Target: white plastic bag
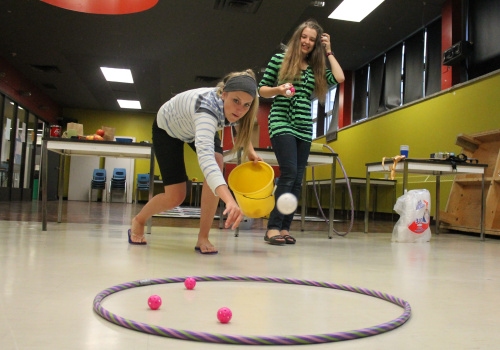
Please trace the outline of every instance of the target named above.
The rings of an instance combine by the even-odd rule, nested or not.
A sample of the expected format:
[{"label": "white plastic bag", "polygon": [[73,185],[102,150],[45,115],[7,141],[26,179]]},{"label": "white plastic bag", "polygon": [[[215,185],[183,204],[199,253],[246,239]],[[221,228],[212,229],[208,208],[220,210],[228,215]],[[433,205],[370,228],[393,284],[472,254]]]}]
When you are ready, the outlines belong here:
[{"label": "white plastic bag", "polygon": [[417,190],[411,190],[405,193],[403,196],[399,197],[393,209],[401,216],[393,228],[392,242],[418,243],[429,242],[431,237],[430,222],[430,212],[431,208],[430,195],[429,191],[425,189],[421,189]]}]

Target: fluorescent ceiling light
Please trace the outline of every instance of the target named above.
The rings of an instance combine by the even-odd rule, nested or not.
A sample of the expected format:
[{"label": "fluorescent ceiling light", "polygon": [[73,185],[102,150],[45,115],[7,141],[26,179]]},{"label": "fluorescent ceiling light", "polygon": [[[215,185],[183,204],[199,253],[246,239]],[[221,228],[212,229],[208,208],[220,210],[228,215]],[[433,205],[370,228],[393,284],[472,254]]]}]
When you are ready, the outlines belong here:
[{"label": "fluorescent ceiling light", "polygon": [[329,18],[348,21],[359,22],[362,20],[385,0],[344,0],[329,16]]},{"label": "fluorescent ceiling light", "polygon": [[141,109],[141,106],[140,101],[134,100],[123,100],[119,99],[117,100],[121,108],[136,109]]},{"label": "fluorescent ceiling light", "polygon": [[107,67],[100,67],[107,81],[113,82],[130,83],[134,83],[130,69],[109,68]]}]

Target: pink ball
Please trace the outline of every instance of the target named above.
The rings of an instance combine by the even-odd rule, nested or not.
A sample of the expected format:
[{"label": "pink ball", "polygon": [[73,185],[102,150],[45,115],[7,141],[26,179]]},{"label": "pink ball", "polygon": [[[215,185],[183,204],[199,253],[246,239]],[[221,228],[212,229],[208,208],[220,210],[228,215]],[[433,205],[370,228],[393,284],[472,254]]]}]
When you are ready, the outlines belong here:
[{"label": "pink ball", "polygon": [[295,88],[293,86],[290,90],[291,92],[295,92]]},{"label": "pink ball", "polygon": [[153,295],[149,297],[148,302],[149,307],[153,310],[156,310],[161,306],[162,302],[161,297],[157,295]]},{"label": "pink ball", "polygon": [[193,278],[190,277],[186,279],[184,283],[186,288],[189,290],[195,289],[194,288],[196,284],[196,280]]},{"label": "pink ball", "polygon": [[230,309],[226,307],[223,307],[219,309],[217,315],[218,320],[222,323],[227,323],[231,320],[232,316],[232,313]]}]

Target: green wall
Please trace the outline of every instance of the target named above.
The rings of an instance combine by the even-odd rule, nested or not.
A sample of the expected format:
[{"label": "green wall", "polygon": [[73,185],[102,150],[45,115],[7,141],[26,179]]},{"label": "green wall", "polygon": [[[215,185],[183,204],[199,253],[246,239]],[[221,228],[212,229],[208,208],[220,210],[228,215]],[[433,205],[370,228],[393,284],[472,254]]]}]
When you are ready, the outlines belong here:
[{"label": "green wall", "polygon": [[[470,82],[458,85],[410,105],[402,107],[380,116],[350,126],[339,131],[337,140],[328,144],[338,155],[349,177],[366,177],[366,163],[382,161],[382,157],[391,157],[399,155],[399,145],[410,145],[409,158],[429,158],[430,154],[437,152],[449,152],[460,153],[461,148],[455,145],[457,134],[470,134],[500,128],[500,73],[497,72]],[[435,193],[435,177],[419,176],[410,176],[408,189],[428,189],[434,199]],[[452,176],[442,176],[441,181],[441,210],[445,209],[453,178]],[[392,193],[379,193],[378,211],[392,212]],[[329,166],[315,169],[316,178],[329,178]],[[402,195],[402,177],[399,175],[397,196]],[[337,167],[337,177],[343,177],[339,167]],[[383,178],[385,174],[373,174],[373,177]],[[325,143],[325,138],[314,141],[320,143]]]}]

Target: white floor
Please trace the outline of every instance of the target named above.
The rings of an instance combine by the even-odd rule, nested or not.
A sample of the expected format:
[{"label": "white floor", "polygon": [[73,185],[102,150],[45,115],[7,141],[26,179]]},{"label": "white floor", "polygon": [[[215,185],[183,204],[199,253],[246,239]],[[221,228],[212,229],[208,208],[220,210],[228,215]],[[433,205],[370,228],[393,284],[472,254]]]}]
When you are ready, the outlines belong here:
[{"label": "white floor", "polygon": [[[40,222],[0,221],[0,346],[1,350],[24,349],[240,349],[249,347],[197,342],[154,336],[120,327],[101,318],[92,309],[93,298],[102,290],[121,283],[152,278],[215,275],[265,276],[312,280],[362,287],[387,293],[408,301],[412,308],[412,316],[407,323],[390,332],[366,338],[327,344],[304,345],[299,349],[500,349],[498,322],[500,311],[500,240],[488,239],[483,242],[473,236],[446,234],[434,236],[430,244],[391,244],[390,233],[364,234],[355,231],[344,238],[327,239],[326,232],[298,232],[298,245],[277,247],[264,244],[261,230],[244,230],[237,239],[229,230],[213,230],[212,238],[221,253],[214,256],[203,256],[193,251],[197,230],[192,228],[154,227],[147,246],[132,246],[127,243],[125,225],[48,223],[48,231],[42,232]],[[244,335],[301,335],[339,332],[374,326],[397,318],[404,310],[385,301],[360,294],[329,289],[285,284],[249,282],[198,282],[195,290],[189,291],[180,283],[133,288],[111,295],[103,301],[103,306],[114,314],[137,321],[164,327],[202,332]],[[229,324],[220,324],[216,317],[217,310],[224,305],[232,310],[233,318]],[[148,310],[147,299],[152,294],[161,295],[164,305],[157,311]]]}]

